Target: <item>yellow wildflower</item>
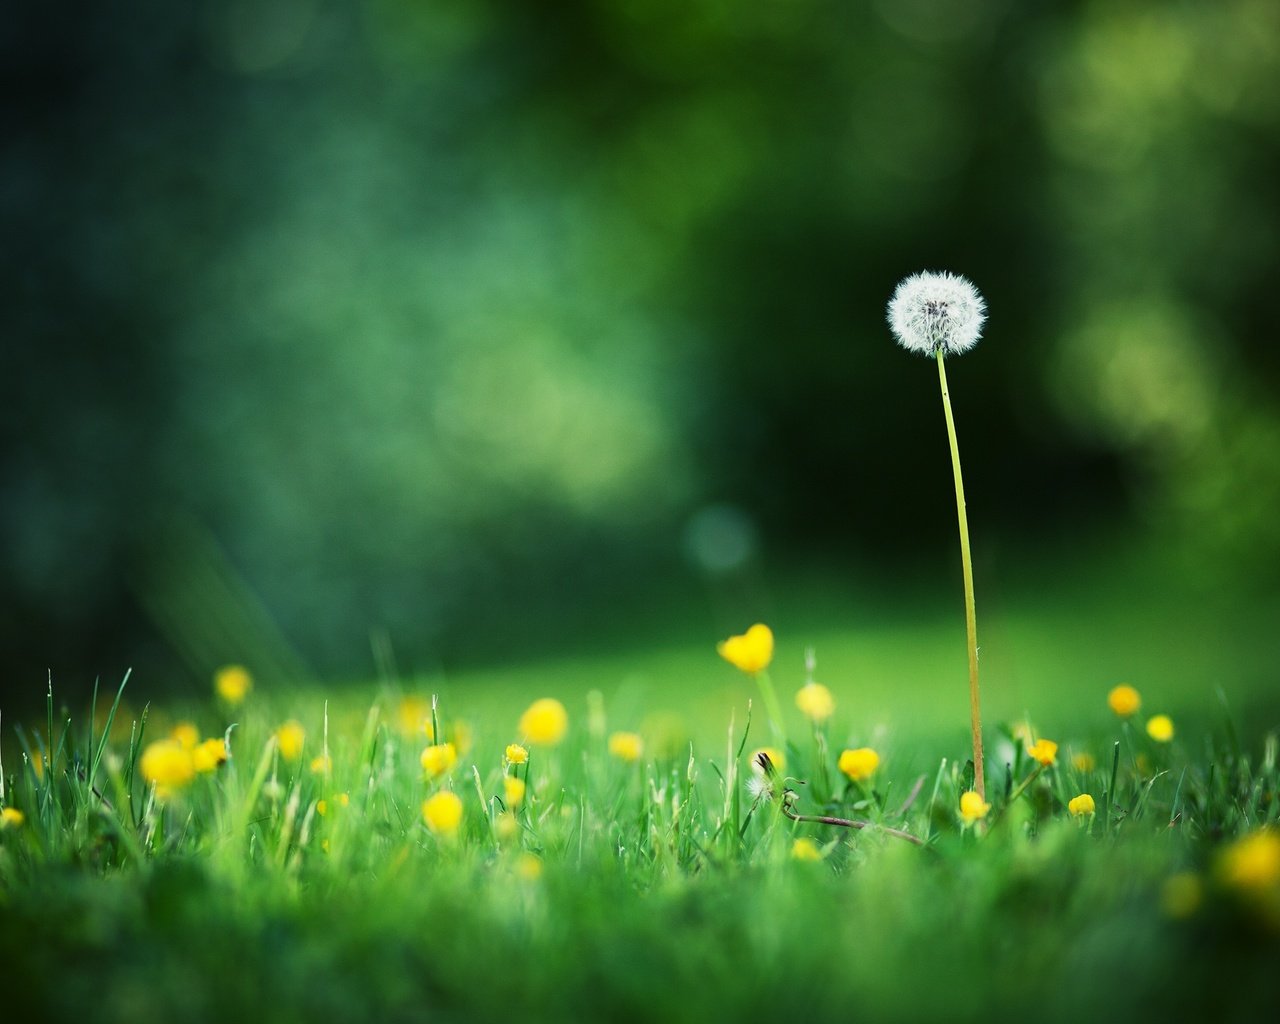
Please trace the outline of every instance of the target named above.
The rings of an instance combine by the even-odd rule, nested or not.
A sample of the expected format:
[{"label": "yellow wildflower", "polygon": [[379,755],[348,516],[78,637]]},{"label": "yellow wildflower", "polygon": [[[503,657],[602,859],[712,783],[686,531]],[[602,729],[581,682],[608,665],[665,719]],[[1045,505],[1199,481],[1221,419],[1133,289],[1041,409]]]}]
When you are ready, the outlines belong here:
[{"label": "yellow wildflower", "polygon": [[798,861],[818,861],[822,859],[822,851],[812,839],[805,837],[800,837],[795,840],[792,846],[790,854],[791,858]]},{"label": "yellow wildflower", "polygon": [[984,801],[980,794],[972,789],[961,795],[959,805],[961,817],[966,824],[970,824],[986,817],[991,809],[991,804]]},{"label": "yellow wildflower", "polygon": [[435,778],[451,770],[457,762],[456,748],[450,743],[446,743],[427,746],[422,752],[420,758],[422,767],[429,777]]},{"label": "yellow wildflower", "polygon": [[219,697],[229,704],[236,705],[242,703],[252,688],[253,684],[252,678],[247,669],[239,665],[229,665],[218,669],[214,676],[214,682],[215,690]]},{"label": "yellow wildflower", "polygon": [[723,658],[735,667],[748,674],[755,674],[767,668],[772,659],[774,647],[774,637],[768,626],[758,623],[749,628],[745,634],[732,636],[717,645],[717,651]]},{"label": "yellow wildflower", "polygon": [[316,804],[316,813],[322,817],[326,816],[328,807],[326,799],[319,799]]},{"label": "yellow wildflower", "polygon": [[200,773],[212,773],[229,759],[224,738],[209,738],[198,744],[191,753],[194,769]]},{"label": "yellow wildflower", "polygon": [[523,746],[516,744],[509,744],[505,750],[505,757],[508,763],[514,765],[520,765],[525,764],[528,760],[528,750]]},{"label": "yellow wildflower", "polygon": [[458,719],[453,721],[452,730],[452,741],[460,757],[466,755],[470,750],[473,744],[474,733],[471,725],[464,720]]},{"label": "yellow wildflower", "polygon": [[158,796],[166,796],[191,782],[196,772],[191,753],[174,740],[166,739],[151,743],[142,754],[139,764],[139,768],[145,780],[156,785]]},{"label": "yellow wildflower", "polygon": [[1027,752],[1029,756],[1040,764],[1047,767],[1053,765],[1056,761],[1058,746],[1056,742],[1042,738],[1027,746]]},{"label": "yellow wildflower", "polygon": [[541,859],[531,852],[525,851],[517,856],[513,864],[513,870],[516,876],[522,880],[528,882],[535,881],[541,877],[543,866]]},{"label": "yellow wildflower", "polygon": [[423,819],[432,833],[443,838],[453,837],[457,832],[461,824],[463,815],[463,805],[461,799],[453,792],[445,790],[437,793],[425,800],[422,806]]},{"label": "yellow wildflower", "polygon": [[1113,688],[1108,694],[1107,701],[1110,708],[1117,716],[1128,717],[1137,712],[1141,706],[1141,698],[1139,692],[1133,687],[1127,684],[1122,684]]},{"label": "yellow wildflower", "polygon": [[413,736],[422,731],[431,734],[430,703],[420,696],[405,696],[398,704],[396,718],[399,731],[406,736]]},{"label": "yellow wildflower", "polygon": [[499,840],[504,841],[509,840],[517,834],[519,826],[514,814],[507,811],[497,815],[494,825],[496,834]]},{"label": "yellow wildflower", "polygon": [[306,736],[305,730],[301,724],[295,720],[288,720],[277,729],[275,734],[281,755],[286,760],[291,761],[296,760],[301,756]]},{"label": "yellow wildflower", "polygon": [[1161,743],[1167,743],[1173,739],[1175,732],[1173,723],[1169,716],[1161,714],[1152,717],[1147,723],[1146,729],[1149,736],[1154,740]]},{"label": "yellow wildflower", "polygon": [[522,804],[526,791],[526,784],[524,780],[513,776],[505,776],[504,781],[504,801],[509,808],[517,808]]},{"label": "yellow wildflower", "polygon": [[777,748],[771,746],[759,748],[752,752],[749,759],[751,767],[755,772],[763,774],[764,770],[759,761],[760,754],[766,755],[776,771],[781,772],[786,768],[786,759],[784,753]]},{"label": "yellow wildflower", "polygon": [[834,699],[829,689],[824,685],[810,681],[796,693],[795,700],[796,705],[806,717],[815,722],[821,722],[830,718],[834,711],[835,705]]},{"label": "yellow wildflower", "polygon": [[1199,876],[1190,872],[1179,872],[1169,877],[1161,888],[1160,905],[1163,912],[1171,918],[1182,919],[1190,917],[1199,907],[1203,899],[1203,884]]},{"label": "yellow wildflower", "polygon": [[195,725],[185,720],[175,725],[171,731],[170,737],[185,749],[190,750],[194,749],[200,741],[199,731]]},{"label": "yellow wildflower", "polygon": [[1090,753],[1084,752],[1078,752],[1073,755],[1072,760],[1072,767],[1079,772],[1085,773],[1092,772],[1096,767],[1096,760]]},{"label": "yellow wildflower", "polygon": [[554,698],[543,698],[536,701],[524,712],[519,721],[518,730],[529,742],[540,745],[554,745],[560,743],[568,730],[568,716],[564,705]]},{"label": "yellow wildflower", "polygon": [[880,756],[871,748],[845,749],[839,756],[838,765],[839,770],[851,780],[857,782],[867,781],[876,771],[880,763]]},{"label": "yellow wildflower", "polygon": [[1223,850],[1219,856],[1217,865],[1220,878],[1228,885],[1236,889],[1258,893],[1280,886],[1280,833],[1268,828],[1262,828],[1238,839]]},{"label": "yellow wildflower", "polygon": [[345,808],[349,806],[350,802],[350,798],[348,792],[343,792],[336,795],[334,798],[339,806]]},{"label": "yellow wildflower", "polygon": [[609,737],[608,744],[609,752],[615,757],[625,762],[635,762],[643,755],[644,745],[642,737],[638,734],[633,732],[615,732]]},{"label": "yellow wildflower", "polygon": [[1074,816],[1081,817],[1094,814],[1096,809],[1094,798],[1089,794],[1085,793],[1077,796],[1069,801],[1068,806],[1069,812]]},{"label": "yellow wildflower", "polygon": [[25,821],[25,816],[22,811],[11,807],[4,807],[0,812],[0,829],[13,828],[20,827]]},{"label": "yellow wildflower", "polygon": [[332,762],[330,757],[326,754],[321,754],[312,759],[309,766],[310,770],[313,774],[326,774],[330,772],[332,767]]}]

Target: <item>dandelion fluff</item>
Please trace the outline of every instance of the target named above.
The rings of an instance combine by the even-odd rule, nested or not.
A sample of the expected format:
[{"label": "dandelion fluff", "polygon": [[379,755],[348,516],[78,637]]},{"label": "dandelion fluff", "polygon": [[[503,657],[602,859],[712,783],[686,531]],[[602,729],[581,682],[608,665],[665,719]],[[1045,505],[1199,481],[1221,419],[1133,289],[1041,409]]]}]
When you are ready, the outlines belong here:
[{"label": "dandelion fluff", "polygon": [[940,351],[945,355],[957,355],[968,351],[978,342],[986,316],[986,304],[974,285],[964,277],[946,272],[922,272],[901,280],[888,305],[888,324],[899,344],[908,350],[932,357]]}]

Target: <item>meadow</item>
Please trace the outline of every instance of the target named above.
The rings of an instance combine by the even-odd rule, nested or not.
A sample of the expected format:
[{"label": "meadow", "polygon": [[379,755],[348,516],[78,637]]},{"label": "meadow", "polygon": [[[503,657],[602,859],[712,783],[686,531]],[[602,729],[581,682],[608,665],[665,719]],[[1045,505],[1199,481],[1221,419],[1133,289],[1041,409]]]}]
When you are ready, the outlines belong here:
[{"label": "meadow", "polygon": [[[972,795],[958,622],[907,593],[881,602],[828,590],[777,608],[787,631],[658,643],[579,657],[306,691],[277,690],[244,667],[224,667],[205,695],[147,700],[147,681],[133,679],[73,714],[52,691],[38,720],[4,721],[0,920],[5,1002],[55,1020],[530,1020],[889,1019],[978,1019],[992,1016],[1256,1019],[1275,1004],[1274,966],[1280,947],[1280,836],[1276,835],[1277,741],[1267,683],[1266,603],[1196,601],[1141,572],[1081,603],[1086,575],[1037,600],[1031,572],[1025,587],[991,603],[986,801]],[[760,677],[772,678],[780,722],[764,711]]]}]

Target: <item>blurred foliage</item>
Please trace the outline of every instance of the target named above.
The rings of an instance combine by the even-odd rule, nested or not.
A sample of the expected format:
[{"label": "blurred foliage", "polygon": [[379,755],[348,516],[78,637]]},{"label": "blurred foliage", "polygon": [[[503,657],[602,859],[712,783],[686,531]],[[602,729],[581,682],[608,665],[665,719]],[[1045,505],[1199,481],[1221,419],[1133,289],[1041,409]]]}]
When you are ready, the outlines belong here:
[{"label": "blurred foliage", "polygon": [[[894,560],[918,545],[952,543],[944,437],[930,368],[892,347],[882,307],[898,278],[928,266],[966,273],[993,310],[986,341],[951,373],[977,538],[1064,532],[1138,513],[1194,557],[1244,572],[1280,552],[1280,413],[1270,311],[1280,235],[1280,96],[1272,86],[1280,52],[1280,11],[1272,1],[1026,5],[1007,0],[728,3],[724,0],[573,0],[553,13],[504,0],[227,0],[186,6],[140,1],[76,14],[33,5],[12,13],[1,37],[10,131],[0,162],[6,380],[18,382],[3,410],[5,643],[21,673],[52,665],[90,674],[147,657],[144,642],[178,649],[192,671],[234,658],[240,619],[276,625],[319,667],[362,672],[371,626],[420,656],[509,645],[510,620],[607,608],[682,568],[686,547],[712,568],[781,549]],[[226,600],[209,597],[209,572],[223,580]]]}]

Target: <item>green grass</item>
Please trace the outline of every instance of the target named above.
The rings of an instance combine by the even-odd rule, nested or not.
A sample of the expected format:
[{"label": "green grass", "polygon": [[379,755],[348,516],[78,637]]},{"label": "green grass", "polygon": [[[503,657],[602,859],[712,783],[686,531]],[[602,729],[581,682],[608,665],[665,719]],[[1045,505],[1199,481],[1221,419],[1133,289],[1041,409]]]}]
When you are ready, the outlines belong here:
[{"label": "green grass", "polygon": [[[791,714],[786,769],[796,811],[870,822],[863,830],[788,820],[779,800],[752,801],[750,751],[768,740],[759,715],[744,740],[753,683],[714,657],[714,636],[608,653],[339,690],[278,693],[262,680],[242,708],[173,699],[143,709],[145,683],[129,681],[113,723],[100,695],[96,728],[51,701],[43,721],[4,725],[4,803],[26,817],[0,832],[0,951],[6,1008],[28,1008],[42,1019],[110,1021],[613,1020],[825,1019],[1162,1018],[1258,1019],[1277,1006],[1272,972],[1280,949],[1280,881],[1255,851],[1256,881],[1231,880],[1241,838],[1276,825],[1278,772],[1264,604],[1192,602],[1168,587],[1139,601],[1122,587],[1085,602],[1064,582],[1053,599],[995,598],[981,617],[991,816],[966,829],[956,811],[966,781],[967,701],[962,625],[953,610],[827,594],[777,610],[781,633],[772,675]],[[138,772],[139,755],[183,717],[216,737],[233,722],[230,762],[159,799]],[[564,700],[572,722],[564,743],[531,749],[528,795],[509,834],[500,825],[504,749],[531,699],[547,694]],[[448,775],[426,780],[418,759],[426,737],[401,731],[397,711],[402,695],[440,693],[439,725],[447,737],[464,719],[473,739]],[[790,702],[808,644],[839,704],[822,751]],[[465,818],[454,840],[433,835],[422,819],[423,798],[445,788],[462,797]],[[1062,742],[1058,764],[1039,773],[1004,725],[1029,716],[1037,732]],[[868,787],[846,783],[833,768],[841,748],[873,745],[883,761]],[[1121,680],[1138,685],[1147,704],[1135,722],[1119,722],[1105,706],[1106,690]],[[648,746],[639,764],[609,756],[606,737],[613,729],[639,729]],[[308,734],[300,759],[284,760],[272,734],[286,717],[297,717]],[[1172,744],[1150,740],[1141,724],[1152,711],[1169,711],[1179,728]],[[1094,795],[1097,814],[1074,819],[1064,805],[1080,791]],[[825,855],[819,863],[792,858],[795,838],[810,837]],[[324,747],[326,722],[332,774],[310,768]],[[924,845],[897,840],[875,825],[906,830]],[[1092,770],[1073,766],[1076,753],[1093,755]]]}]

